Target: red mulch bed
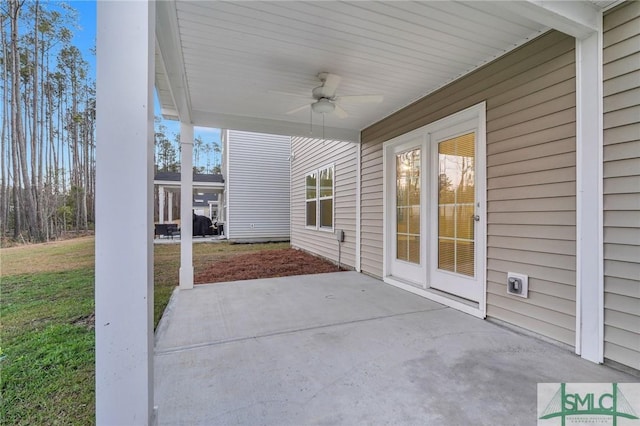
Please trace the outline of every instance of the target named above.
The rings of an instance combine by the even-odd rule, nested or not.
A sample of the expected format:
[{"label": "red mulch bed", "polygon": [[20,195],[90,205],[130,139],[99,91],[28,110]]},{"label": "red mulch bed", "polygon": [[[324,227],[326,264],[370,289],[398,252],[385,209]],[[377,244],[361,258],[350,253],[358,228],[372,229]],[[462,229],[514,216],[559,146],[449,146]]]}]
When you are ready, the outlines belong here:
[{"label": "red mulch bed", "polygon": [[334,272],[338,271],[338,266],[328,261],[299,250],[291,249],[282,249],[280,250],[269,250],[232,256],[214,263],[195,275],[195,283],[212,283],[242,280],[288,276]]}]

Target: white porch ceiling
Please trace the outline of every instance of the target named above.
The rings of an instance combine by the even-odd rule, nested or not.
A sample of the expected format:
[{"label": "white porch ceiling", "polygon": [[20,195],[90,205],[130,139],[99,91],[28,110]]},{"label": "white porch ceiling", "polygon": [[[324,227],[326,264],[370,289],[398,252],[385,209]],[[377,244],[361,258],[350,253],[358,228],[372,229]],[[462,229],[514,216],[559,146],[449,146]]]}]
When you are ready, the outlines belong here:
[{"label": "white porch ceiling", "polygon": [[[307,102],[313,88],[319,85],[316,75],[325,70],[343,77],[337,95],[384,94],[384,102],[372,105],[342,105],[349,114],[348,118],[340,119],[334,114],[325,115],[325,134],[326,138],[357,139],[359,131],[466,73],[500,56],[549,29],[545,23],[535,22],[516,8],[504,7],[505,2],[484,1],[456,2],[395,2],[255,1],[169,1],[157,3],[156,85],[164,117],[191,121],[194,125],[309,136],[310,109],[289,115],[284,113]],[[322,115],[313,113],[314,135],[321,135]],[[603,5],[581,2],[593,11]],[[299,93],[299,98],[273,92]]]}]

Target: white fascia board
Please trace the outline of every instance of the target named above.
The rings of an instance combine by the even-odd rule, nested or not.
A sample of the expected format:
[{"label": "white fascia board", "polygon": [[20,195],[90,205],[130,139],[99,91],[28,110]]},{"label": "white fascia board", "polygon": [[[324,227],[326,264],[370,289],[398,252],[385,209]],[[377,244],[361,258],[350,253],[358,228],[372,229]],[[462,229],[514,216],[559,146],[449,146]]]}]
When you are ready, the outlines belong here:
[{"label": "white fascia board", "polygon": [[586,1],[559,1],[537,0],[528,0],[524,1],[508,1],[500,2],[501,7],[534,21],[572,36],[578,39],[584,38],[599,29],[598,22],[599,22],[600,10],[594,5]]},{"label": "white fascia board", "polygon": [[[192,123],[191,110],[191,104],[185,70],[180,40],[179,28],[175,1],[171,0],[157,2],[156,9],[156,44],[162,64],[159,64],[163,69],[167,79],[169,88],[173,98],[175,109],[180,121],[184,123]],[[175,117],[170,110],[168,116]]]},{"label": "white fascia board", "polygon": [[[205,127],[228,129],[260,133],[264,133],[282,135],[308,137],[322,139],[323,133],[322,126],[315,126],[311,134],[308,123],[300,123],[278,120],[233,115],[207,112],[195,110],[192,115],[194,125]],[[360,141],[360,129],[351,129],[331,127],[324,127],[324,139],[329,140],[334,140],[356,142]]]}]

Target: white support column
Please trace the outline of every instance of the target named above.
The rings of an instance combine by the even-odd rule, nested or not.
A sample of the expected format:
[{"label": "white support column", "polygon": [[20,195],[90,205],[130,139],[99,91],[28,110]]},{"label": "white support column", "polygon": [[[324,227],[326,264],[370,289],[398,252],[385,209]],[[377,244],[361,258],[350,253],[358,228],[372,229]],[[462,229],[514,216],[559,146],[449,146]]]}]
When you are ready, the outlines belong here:
[{"label": "white support column", "polygon": [[169,191],[168,192],[168,222],[171,223],[173,222],[173,192]]},{"label": "white support column", "polygon": [[181,263],[179,275],[179,285],[180,289],[192,289],[194,280],[193,258],[192,253],[193,218],[192,214],[193,192],[193,167],[192,163],[193,147],[193,125],[181,122],[180,129],[181,157],[181,206],[180,210],[181,226]]},{"label": "white support column", "polygon": [[95,274],[96,420],[97,425],[148,425],[154,423],[153,400],[153,211],[154,207],[153,186],[153,99],[155,24],[155,2],[97,2],[97,101]]},{"label": "white support column", "polygon": [[360,140],[356,146],[356,153],[357,157],[356,162],[356,232],[355,239],[356,237],[355,248],[355,269],[357,272],[361,272],[361,178],[362,144]]},{"label": "white support column", "polygon": [[160,224],[164,224],[164,220],[165,200],[165,191],[164,186],[159,186],[158,190],[159,192],[159,222]]},{"label": "white support column", "polygon": [[577,157],[577,232],[576,323],[576,352],[586,359],[598,363],[603,362],[604,309],[603,244],[603,140],[602,18],[600,14],[599,30],[585,38],[576,40],[576,83],[577,127],[576,153]]}]

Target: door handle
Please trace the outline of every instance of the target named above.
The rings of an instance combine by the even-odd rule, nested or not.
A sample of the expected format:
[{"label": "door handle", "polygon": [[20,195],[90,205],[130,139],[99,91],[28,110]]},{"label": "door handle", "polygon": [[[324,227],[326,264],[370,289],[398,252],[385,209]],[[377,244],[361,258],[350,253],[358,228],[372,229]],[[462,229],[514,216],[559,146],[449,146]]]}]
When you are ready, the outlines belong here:
[{"label": "door handle", "polygon": [[472,218],[475,221],[480,221],[480,216],[478,215],[473,215]]}]

